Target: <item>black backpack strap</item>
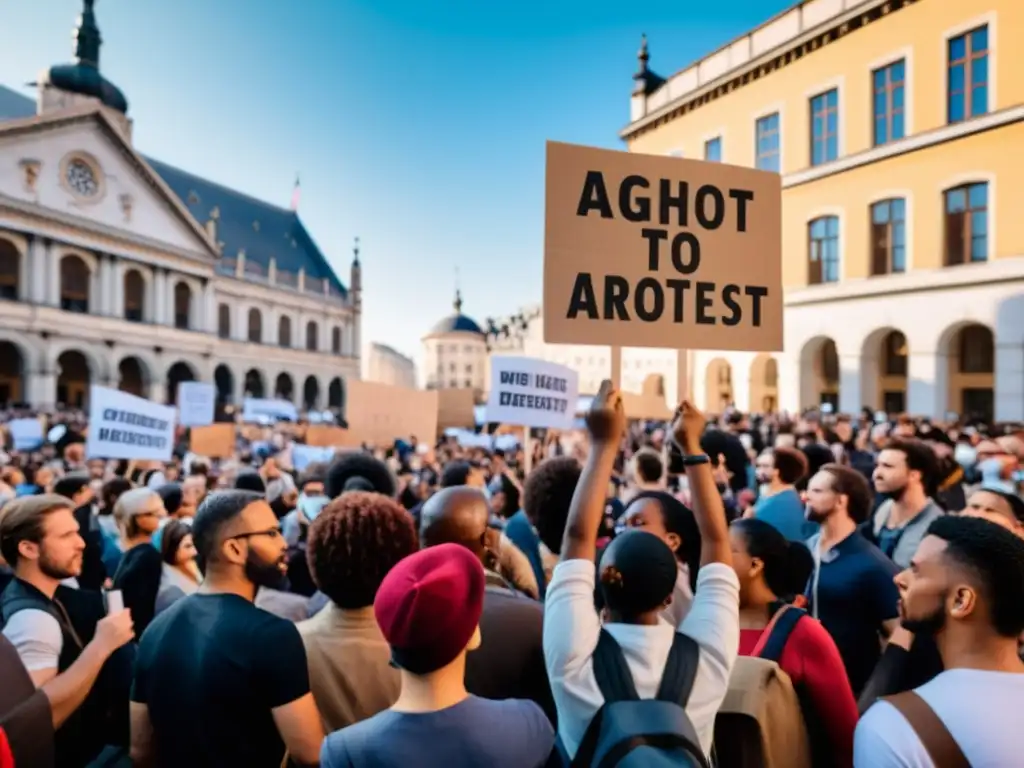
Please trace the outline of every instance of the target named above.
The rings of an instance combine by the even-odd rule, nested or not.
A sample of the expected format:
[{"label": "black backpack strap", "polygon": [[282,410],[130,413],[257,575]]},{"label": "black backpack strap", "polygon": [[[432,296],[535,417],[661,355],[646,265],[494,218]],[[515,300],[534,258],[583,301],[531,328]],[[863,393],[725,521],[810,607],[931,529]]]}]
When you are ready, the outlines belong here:
[{"label": "black backpack strap", "polygon": [[676,631],[656,697],[660,701],[674,703],[685,707],[694,685],[699,661],[700,647],[694,639],[680,632]]},{"label": "black backpack strap", "polygon": [[779,610],[783,611],[774,622],[770,633],[760,652],[759,657],[771,661],[778,662],[781,656],[790,635],[798,623],[807,613],[802,609],[791,606],[784,606]]},{"label": "black backpack strap", "polygon": [[620,646],[606,629],[601,628],[599,639],[592,656],[592,666],[596,682],[605,701],[592,718],[581,740],[571,764],[575,768],[590,768],[601,731],[605,704],[621,701],[635,701],[639,700],[629,668]]},{"label": "black backpack strap", "polygon": [[593,669],[596,681],[606,703],[621,701],[635,701],[639,700],[629,668],[620,646],[606,629],[602,628],[592,659]]}]

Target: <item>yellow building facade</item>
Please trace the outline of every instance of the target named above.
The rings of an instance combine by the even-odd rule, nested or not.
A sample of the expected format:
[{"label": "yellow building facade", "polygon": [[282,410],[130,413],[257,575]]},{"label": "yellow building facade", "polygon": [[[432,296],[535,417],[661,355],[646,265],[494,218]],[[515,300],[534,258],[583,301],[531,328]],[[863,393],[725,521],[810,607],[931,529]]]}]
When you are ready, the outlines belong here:
[{"label": "yellow building facade", "polygon": [[783,176],[783,275],[785,294],[785,351],[777,355],[705,351],[692,354],[692,389],[697,400],[714,411],[729,402],[744,410],[799,409],[827,402],[849,414],[865,407],[935,417],[973,413],[1003,421],[1024,420],[1024,104],[1024,69],[1014,64],[1014,47],[1024,45],[1024,3],[1016,0],[808,0],[665,80],[648,69],[645,43],[631,103],[631,122],[621,133],[633,152],[682,156],[777,171]]}]

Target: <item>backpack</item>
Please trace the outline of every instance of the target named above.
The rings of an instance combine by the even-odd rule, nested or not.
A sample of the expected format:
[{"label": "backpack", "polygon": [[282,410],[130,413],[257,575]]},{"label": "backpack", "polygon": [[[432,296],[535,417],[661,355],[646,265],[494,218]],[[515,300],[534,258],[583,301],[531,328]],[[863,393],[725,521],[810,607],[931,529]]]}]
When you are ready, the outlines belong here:
[{"label": "backpack", "polygon": [[806,611],[791,605],[783,605],[775,613],[769,627],[763,634],[751,655],[778,663],[790,635],[802,617],[808,615]]},{"label": "backpack", "polygon": [[685,710],[695,680],[699,658],[699,646],[692,638],[676,632],[656,698],[640,700],[621,648],[607,630],[602,629],[592,659],[595,678],[605,702],[591,720],[571,764],[572,768],[709,768],[696,731]]}]

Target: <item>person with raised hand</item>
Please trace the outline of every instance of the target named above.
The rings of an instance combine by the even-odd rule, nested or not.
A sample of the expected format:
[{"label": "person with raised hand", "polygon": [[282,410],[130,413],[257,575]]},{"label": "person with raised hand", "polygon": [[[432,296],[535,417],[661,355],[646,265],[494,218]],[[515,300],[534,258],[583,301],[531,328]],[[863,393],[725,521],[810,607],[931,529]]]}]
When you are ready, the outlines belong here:
[{"label": "person with raised hand", "polygon": [[[677,559],[667,542],[643,529],[626,530],[608,545],[595,572],[596,543],[608,485],[626,423],[621,394],[605,380],[585,419],[591,449],[572,500],[561,549],[561,561],[555,568],[547,591],[544,621],[544,653],[557,709],[560,746],[566,758],[589,765],[595,740],[591,724],[605,720],[594,716],[607,705],[624,700],[607,696],[610,664],[630,679],[641,703],[684,708],[689,727],[675,736],[698,765],[706,765],[714,734],[714,718],[726,694],[739,643],[739,583],[731,564],[731,550],[724,509],[707,456],[700,452],[700,438],[706,422],[704,415],[686,400],[680,405],[671,433],[684,452],[684,463],[693,494],[694,512],[701,534],[701,559],[693,607],[677,628],[661,617],[672,597],[678,574]],[[594,606],[595,583],[599,577],[604,601],[604,626]],[[648,743],[647,734],[630,734],[633,743]],[[677,675],[686,668],[690,675]]]}]

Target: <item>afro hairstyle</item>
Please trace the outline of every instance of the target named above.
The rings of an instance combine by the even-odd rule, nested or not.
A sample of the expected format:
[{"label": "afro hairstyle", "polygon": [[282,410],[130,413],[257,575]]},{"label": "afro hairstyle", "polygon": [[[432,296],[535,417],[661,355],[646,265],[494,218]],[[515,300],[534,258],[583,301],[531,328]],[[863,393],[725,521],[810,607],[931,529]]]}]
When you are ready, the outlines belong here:
[{"label": "afro hairstyle", "polygon": [[343,494],[347,481],[354,477],[360,477],[368,481],[375,492],[394,498],[397,490],[395,478],[386,464],[367,453],[359,452],[350,452],[337,457],[328,467],[325,480],[325,493],[331,500]]}]

